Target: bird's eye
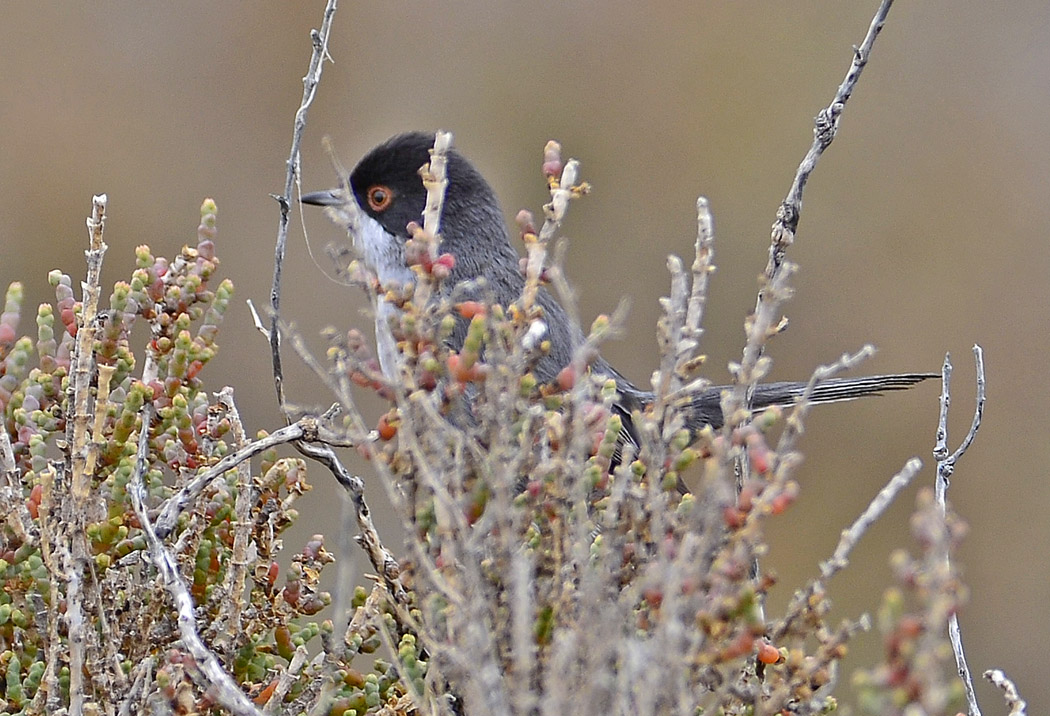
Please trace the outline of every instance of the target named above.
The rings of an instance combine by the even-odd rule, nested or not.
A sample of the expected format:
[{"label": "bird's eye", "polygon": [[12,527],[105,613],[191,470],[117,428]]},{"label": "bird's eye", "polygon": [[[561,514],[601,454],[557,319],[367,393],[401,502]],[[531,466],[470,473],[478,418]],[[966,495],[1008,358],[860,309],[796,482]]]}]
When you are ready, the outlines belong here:
[{"label": "bird's eye", "polygon": [[382,185],[373,185],[367,191],[366,196],[369,207],[374,211],[379,212],[385,211],[390,205],[393,199],[393,192],[389,187]]}]

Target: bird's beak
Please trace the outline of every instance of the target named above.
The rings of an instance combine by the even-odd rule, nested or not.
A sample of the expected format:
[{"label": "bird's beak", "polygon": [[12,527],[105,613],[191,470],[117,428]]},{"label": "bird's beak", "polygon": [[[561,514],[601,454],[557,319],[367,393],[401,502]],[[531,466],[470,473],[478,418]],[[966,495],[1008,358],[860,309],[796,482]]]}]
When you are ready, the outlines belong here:
[{"label": "bird's beak", "polygon": [[305,204],[324,206],[338,206],[345,203],[345,199],[342,191],[337,189],[309,193],[301,196],[300,201]]},{"label": "bird's beak", "polygon": [[338,188],[305,194],[300,197],[300,203],[325,207],[325,214],[336,224],[347,228],[353,234],[359,225],[362,213],[352,194],[348,195],[346,190]]}]

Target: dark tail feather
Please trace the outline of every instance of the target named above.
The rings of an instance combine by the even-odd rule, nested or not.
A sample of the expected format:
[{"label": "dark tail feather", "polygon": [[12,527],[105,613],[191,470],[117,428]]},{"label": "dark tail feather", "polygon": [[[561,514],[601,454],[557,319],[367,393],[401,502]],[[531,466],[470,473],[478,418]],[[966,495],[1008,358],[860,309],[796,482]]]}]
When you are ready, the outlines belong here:
[{"label": "dark tail feather", "polygon": [[[907,389],[925,380],[938,377],[937,373],[907,373],[856,378],[839,378],[822,381],[814,387],[809,400],[814,403],[826,403],[847,401],[866,396]],[[807,382],[775,382],[757,385],[752,402],[752,407],[755,411],[774,406],[790,407],[800,399],[806,390]],[[697,430],[708,424],[717,429],[724,423],[721,408],[721,395],[729,386],[711,387],[694,397],[692,403],[693,412],[692,428]]]},{"label": "dark tail feather", "polygon": [[[927,379],[940,376],[933,373],[914,373],[863,377],[831,379],[818,383],[814,388],[810,398],[813,403],[826,403],[852,400],[860,397],[887,392],[907,389]],[[781,382],[761,385],[757,386],[752,404],[755,409],[776,406],[786,407],[792,405],[804,394],[807,383],[802,382]]]}]

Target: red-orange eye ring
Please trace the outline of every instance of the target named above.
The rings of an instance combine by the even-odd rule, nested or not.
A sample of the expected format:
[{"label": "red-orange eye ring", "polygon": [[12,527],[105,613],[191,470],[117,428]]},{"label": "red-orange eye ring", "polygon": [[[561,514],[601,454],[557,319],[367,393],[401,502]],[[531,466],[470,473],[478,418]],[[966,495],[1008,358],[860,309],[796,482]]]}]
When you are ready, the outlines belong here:
[{"label": "red-orange eye ring", "polygon": [[384,185],[374,185],[369,187],[366,193],[366,197],[368,205],[373,211],[380,212],[385,211],[391,204],[393,200],[393,193],[391,189]]}]

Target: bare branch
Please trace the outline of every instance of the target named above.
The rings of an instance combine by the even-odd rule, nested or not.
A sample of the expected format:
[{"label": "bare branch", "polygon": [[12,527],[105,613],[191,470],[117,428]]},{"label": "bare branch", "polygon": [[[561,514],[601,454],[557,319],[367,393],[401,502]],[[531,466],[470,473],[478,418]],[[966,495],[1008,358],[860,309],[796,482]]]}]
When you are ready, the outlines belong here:
[{"label": "bare branch", "polygon": [[[942,370],[942,387],[939,416],[934,452],[937,463],[935,494],[942,516],[946,515],[946,493],[957,461],[966,451],[972,443],[980,426],[986,397],[985,392],[986,382],[982,348],[976,343],[973,348],[976,366],[976,399],[974,415],[970,428],[957,449],[949,455],[947,425],[948,411],[950,404],[950,384],[953,368],[950,355],[946,354]],[[978,704],[971,674],[965,655],[957,613],[953,612],[949,617],[948,630],[959,675],[964,684],[970,716],[980,716],[981,712]],[[944,559],[947,565],[950,556],[946,553]]]},{"label": "bare branch", "polygon": [[714,221],[707,198],[702,196],[697,199],[697,222],[698,228],[694,251],[694,260],[691,268],[692,274],[692,283],[683,333],[686,340],[679,348],[679,370],[682,370],[682,361],[696,351],[703,332],[702,326],[703,312],[706,302],[709,279],[715,268],[714,262]]},{"label": "bare branch", "polygon": [[[237,465],[237,496],[235,502],[235,519],[233,525],[234,535],[230,565],[223,582],[223,593],[229,596],[223,600],[218,617],[214,623],[217,627],[215,634],[220,643],[225,646],[234,635],[241,633],[242,608],[244,603],[242,598],[248,574],[250,541],[252,524],[250,514],[254,499],[250,462],[246,460]],[[233,397],[233,387],[226,386],[216,396],[218,405],[225,413],[231,426],[230,445],[238,450],[246,444],[245,431]]]},{"label": "bare branch", "polygon": [[304,89],[301,103],[295,114],[292,142],[287,167],[284,193],[279,197],[275,197],[279,203],[280,211],[279,225],[275,249],[274,270],[270,301],[272,311],[271,326],[269,337],[275,387],[279,404],[283,408],[284,404],[283,377],[280,352],[280,334],[276,326],[280,313],[281,279],[286,246],[292,192],[300,176],[300,147],[303,133],[305,129],[308,110],[315,96],[322,72],[324,59],[328,57],[328,42],[331,26],[338,0],[328,0],[320,30],[311,30],[313,49],[308,71],[303,81]]},{"label": "bare branch", "polygon": [[869,26],[866,36],[860,45],[854,48],[854,56],[846,75],[830,104],[819,112],[815,122],[813,143],[798,168],[790,189],[778,212],[773,228],[769,259],[765,272],[766,277],[771,280],[782,266],[786,249],[793,243],[801,211],[804,188],[821,155],[836,137],[842,113],[856,86],[862,72],[868,61],[875,41],[882,29],[894,0],[882,0]]},{"label": "bare branch", "polygon": [[198,667],[192,672],[200,675],[201,688],[208,691],[217,702],[237,716],[262,716],[232,678],[223,668],[219,660],[201,639],[197,630],[193,599],[179,572],[178,566],[154,530],[144,503],[145,493],[143,477],[149,468],[148,454],[149,450],[148,428],[153,414],[152,403],[146,403],[141,412],[141,422],[135,468],[128,485],[128,493],[146,539],[150,558],[162,578],[165,587],[173,601],[177,611],[177,620],[182,643],[192,655]]},{"label": "bare branch", "polygon": [[796,593],[783,618],[771,632],[771,640],[778,642],[803,615],[812,597],[824,591],[827,581],[848,564],[849,554],[869,528],[877,521],[898,495],[911,481],[922,467],[922,462],[917,458],[912,458],[907,462],[899,473],[895,474],[872,500],[864,511],[849,528],[843,531],[838,544],[831,557],[820,565],[821,576],[809,583],[806,588]]},{"label": "bare branch", "polygon": [[427,193],[423,217],[424,221],[423,230],[432,236],[438,236],[440,232],[440,223],[445,191],[448,183],[446,174],[447,154],[451,147],[453,138],[451,133],[443,131],[438,131],[435,136],[435,142],[430,154],[430,162],[421,172],[423,183]]},{"label": "bare branch", "polygon": [[905,464],[904,468],[889,481],[872,500],[864,511],[851,526],[842,532],[839,542],[830,559],[820,565],[822,578],[827,580],[847,565],[849,554],[869,528],[878,520],[899,494],[912,480],[922,467],[922,462],[917,458],[912,458]]},{"label": "bare branch", "polygon": [[780,304],[791,295],[785,274],[793,270],[793,265],[785,260],[786,250],[793,243],[801,212],[804,188],[820,157],[837,135],[840,118],[867,62],[874,44],[884,24],[893,0],[882,0],[870,24],[865,37],[860,46],[854,48],[853,59],[845,77],[830,104],[819,112],[815,122],[813,143],[798,168],[786,197],[779,208],[772,228],[768,262],[764,272],[764,285],[759,294],[751,324],[748,328],[748,340],[739,366],[732,366],[735,382],[741,386],[732,392],[725,411],[727,431],[733,424],[729,414],[745,406],[755,385],[769,369],[761,362],[764,346],[769,337],[786,327],[786,322],[777,320]]}]

